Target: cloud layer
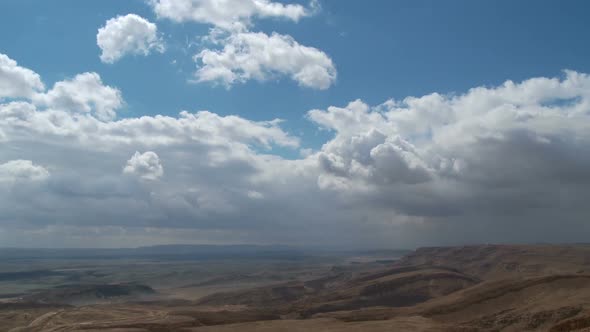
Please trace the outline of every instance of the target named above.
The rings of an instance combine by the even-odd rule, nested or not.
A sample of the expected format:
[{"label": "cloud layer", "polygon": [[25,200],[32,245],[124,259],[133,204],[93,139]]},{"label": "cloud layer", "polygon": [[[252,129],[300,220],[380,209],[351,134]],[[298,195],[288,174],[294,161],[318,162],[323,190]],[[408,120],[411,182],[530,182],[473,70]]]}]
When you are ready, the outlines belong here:
[{"label": "cloud layer", "polygon": [[344,106],[307,111],[307,118],[319,128],[334,134],[323,146],[294,161],[281,157],[274,149],[300,149],[301,139],[282,129],[280,120],[254,121],[237,116],[221,116],[210,111],[182,112],[176,117],[158,115],[118,119],[117,112],[124,104],[121,91],[104,83],[96,73],[85,73],[55,84],[46,92],[37,74],[0,55],[12,70],[0,71],[0,82],[10,80],[16,73],[34,83],[0,103],[0,225],[3,244],[34,237],[41,243],[55,237],[68,238],[86,245],[181,242],[235,242],[339,245],[353,247],[389,246],[394,247],[472,242],[583,241],[590,235],[587,219],[590,209],[584,199],[590,196],[590,75],[567,70],[561,78],[533,78],[520,82],[508,82],[496,87],[478,87],[453,95],[434,94],[389,101],[373,107],[358,99]]}]

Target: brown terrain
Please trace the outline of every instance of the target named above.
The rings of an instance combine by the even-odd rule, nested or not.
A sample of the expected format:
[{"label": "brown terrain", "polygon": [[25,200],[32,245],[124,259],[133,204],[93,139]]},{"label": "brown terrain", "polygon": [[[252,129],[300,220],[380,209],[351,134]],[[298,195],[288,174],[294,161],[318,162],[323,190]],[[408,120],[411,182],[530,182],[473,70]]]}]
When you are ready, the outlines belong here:
[{"label": "brown terrain", "polygon": [[[477,246],[421,248],[398,260],[379,265],[365,263],[329,269],[322,275],[214,293],[191,299],[163,299],[156,297],[151,287],[135,284],[87,285],[77,289],[65,288],[0,303],[0,331],[106,331],[117,332],[204,331],[455,331],[590,331],[590,245],[481,245]],[[241,278],[250,280],[251,276],[232,275],[194,284],[208,286]],[[93,297],[104,299],[105,303],[81,304]],[[129,296],[138,294],[146,298],[129,300]]]}]

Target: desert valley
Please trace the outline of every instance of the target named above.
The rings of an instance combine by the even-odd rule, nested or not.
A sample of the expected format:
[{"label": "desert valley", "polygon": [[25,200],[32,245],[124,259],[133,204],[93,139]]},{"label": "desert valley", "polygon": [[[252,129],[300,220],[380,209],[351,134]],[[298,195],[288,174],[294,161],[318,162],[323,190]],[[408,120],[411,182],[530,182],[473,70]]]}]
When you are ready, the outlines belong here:
[{"label": "desert valley", "polygon": [[200,331],[509,331],[587,331],[590,327],[590,245],[488,245],[420,248],[414,251],[376,251],[360,252],[300,251],[285,247],[256,247],[172,246],[119,250],[54,251],[16,250],[2,253],[16,258],[3,260],[0,281],[3,293],[0,305],[0,331],[100,331],[123,332]]}]

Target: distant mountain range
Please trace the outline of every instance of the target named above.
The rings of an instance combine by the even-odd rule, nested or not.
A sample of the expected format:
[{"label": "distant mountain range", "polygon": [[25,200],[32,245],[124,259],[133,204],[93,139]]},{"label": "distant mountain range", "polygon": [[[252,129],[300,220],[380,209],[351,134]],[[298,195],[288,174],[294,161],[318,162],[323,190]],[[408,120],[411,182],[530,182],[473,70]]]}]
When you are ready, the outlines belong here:
[{"label": "distant mountain range", "polygon": [[344,251],[320,249],[308,249],[279,245],[158,245],[134,248],[6,248],[0,248],[0,259],[30,259],[41,258],[94,259],[133,258],[174,259],[178,260],[185,259],[207,259],[238,258],[242,257],[255,258],[298,259],[311,255],[324,254],[336,255],[357,252],[361,254],[382,254],[386,252],[391,254],[402,255],[409,251],[403,250],[381,250],[359,251]]}]

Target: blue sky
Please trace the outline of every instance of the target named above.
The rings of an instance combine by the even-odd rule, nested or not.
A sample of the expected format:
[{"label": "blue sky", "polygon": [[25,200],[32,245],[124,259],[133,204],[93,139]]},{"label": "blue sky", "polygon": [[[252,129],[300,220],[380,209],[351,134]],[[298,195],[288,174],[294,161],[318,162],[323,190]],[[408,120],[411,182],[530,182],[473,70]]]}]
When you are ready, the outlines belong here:
[{"label": "blue sky", "polygon": [[589,2],[580,0],[463,1],[225,0],[51,0],[4,0],[0,2],[0,244],[8,246],[114,247],[177,243],[233,243],[315,245],[367,248],[491,242],[580,242],[590,237],[590,208],[585,198],[590,196],[590,89]]},{"label": "blue sky", "polygon": [[[590,8],[586,1],[468,1],[428,1],[420,0],[359,2],[322,0],[320,12],[297,23],[280,19],[258,20],[254,30],[268,32],[275,31],[293,36],[299,43],[323,50],[334,60],[338,73],[337,82],[327,90],[321,91],[299,87],[296,82],[283,78],[267,82],[250,81],[227,89],[210,83],[188,84],[196,65],[191,58],[198,51],[198,47],[186,48],[186,43],[206,34],[210,25],[191,22],[179,24],[157,19],[145,0],[120,1],[116,0],[93,1],[59,0],[52,1],[5,0],[0,5],[2,16],[0,23],[0,50],[39,73],[47,84],[87,71],[98,71],[105,83],[118,87],[123,93],[128,108],[119,112],[119,117],[161,114],[175,115],[181,110],[210,110],[221,115],[238,114],[253,120],[286,119],[284,127],[291,132],[302,136],[303,145],[317,148],[329,137],[328,133],[319,131],[303,117],[308,110],[335,105],[342,106],[358,97],[374,106],[391,98],[399,99],[409,96],[420,96],[433,92],[447,93],[462,92],[474,86],[493,86],[509,79],[518,81],[537,76],[557,76],[563,68],[589,72],[590,51],[585,32],[590,31],[590,23],[586,14]],[[166,53],[147,56],[128,56],[113,64],[102,64],[98,57],[100,50],[96,44],[96,32],[110,17],[134,13],[157,23],[169,47]],[[282,151],[286,155],[292,155],[292,151]]]}]

